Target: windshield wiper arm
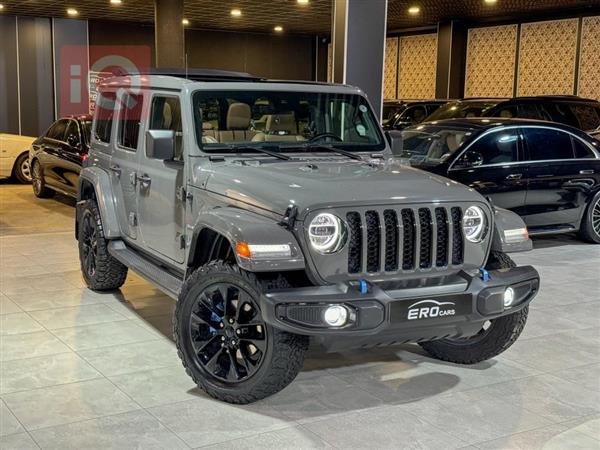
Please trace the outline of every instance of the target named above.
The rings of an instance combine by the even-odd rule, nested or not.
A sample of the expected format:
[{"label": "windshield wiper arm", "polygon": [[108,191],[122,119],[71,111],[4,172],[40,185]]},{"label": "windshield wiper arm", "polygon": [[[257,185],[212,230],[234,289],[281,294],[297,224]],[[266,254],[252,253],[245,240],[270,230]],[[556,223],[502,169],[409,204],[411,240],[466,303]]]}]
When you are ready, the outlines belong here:
[{"label": "windshield wiper arm", "polygon": [[222,148],[212,148],[212,150],[228,150],[234,153],[250,152],[257,151],[274,157],[283,160],[290,160],[291,158],[287,155],[281,153],[264,148],[264,146],[241,146],[229,145]]},{"label": "windshield wiper arm", "polygon": [[356,160],[363,161],[362,157],[352,152],[334,147],[321,144],[306,144],[299,147],[305,149],[303,150],[314,149],[323,150],[340,154]]}]

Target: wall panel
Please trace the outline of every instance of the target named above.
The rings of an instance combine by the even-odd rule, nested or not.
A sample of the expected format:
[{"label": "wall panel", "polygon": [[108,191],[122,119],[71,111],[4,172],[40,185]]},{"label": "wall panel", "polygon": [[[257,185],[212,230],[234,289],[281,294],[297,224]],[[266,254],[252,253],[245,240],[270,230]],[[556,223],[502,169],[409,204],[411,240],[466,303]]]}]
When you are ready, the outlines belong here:
[{"label": "wall panel", "polygon": [[386,38],[386,44],[384,66],[384,78],[383,99],[392,99],[396,98],[397,88],[398,57],[398,37]]},{"label": "wall panel", "polygon": [[435,94],[437,50],[437,34],[429,34],[401,37],[399,40],[399,59],[398,82],[398,98],[403,99],[423,99],[434,98]]},{"label": "wall panel", "polygon": [[16,16],[0,16],[0,133],[4,133],[19,134],[18,74],[16,61],[17,61]]},{"label": "wall panel", "polygon": [[522,24],[521,28],[517,90],[517,95],[568,94],[574,94],[575,66],[577,47],[578,19],[561,20],[540,22]]},{"label": "wall panel", "polygon": [[514,88],[514,81],[516,58],[516,49],[518,25],[509,25],[470,29],[468,33],[467,56],[465,82],[465,97],[512,97]]},{"label": "wall panel", "polygon": [[600,16],[594,17],[587,17],[583,19],[581,38],[581,44],[578,89],[578,95],[585,97],[594,98],[600,100]]}]

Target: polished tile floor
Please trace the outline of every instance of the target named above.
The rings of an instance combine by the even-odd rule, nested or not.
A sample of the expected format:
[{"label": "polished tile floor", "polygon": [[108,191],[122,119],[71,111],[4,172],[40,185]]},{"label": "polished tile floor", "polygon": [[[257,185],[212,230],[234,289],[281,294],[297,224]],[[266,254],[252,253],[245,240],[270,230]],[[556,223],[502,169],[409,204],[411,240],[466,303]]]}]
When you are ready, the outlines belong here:
[{"label": "polished tile floor", "polygon": [[418,448],[425,449],[486,448],[535,449],[600,449],[600,246],[587,245],[569,237],[538,239],[533,252],[516,256],[519,263],[533,263],[543,275],[541,292],[531,308],[530,319],[520,340],[502,356],[475,366],[463,367],[430,359],[415,346],[331,354],[311,350],[303,371],[292,385],[274,397],[249,406],[231,406],[206,398],[184,373],[169,334],[174,302],[132,273],[119,293],[99,294],[86,289],[79,275],[77,252],[72,227],[74,211],[72,202],[65,198],[36,200],[28,187],[2,183],[0,193],[0,449],[165,448],[220,448],[303,449],[307,448],[374,449]]}]

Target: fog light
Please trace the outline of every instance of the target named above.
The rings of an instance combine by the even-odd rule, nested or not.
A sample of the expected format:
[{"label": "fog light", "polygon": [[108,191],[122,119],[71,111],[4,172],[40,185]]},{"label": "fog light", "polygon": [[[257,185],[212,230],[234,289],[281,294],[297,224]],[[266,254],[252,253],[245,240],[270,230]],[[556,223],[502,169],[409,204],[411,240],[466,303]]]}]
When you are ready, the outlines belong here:
[{"label": "fog light", "polygon": [[504,293],[503,299],[504,305],[505,307],[509,307],[511,306],[513,302],[515,297],[515,293],[512,287],[507,287]]},{"label": "fog light", "polygon": [[339,305],[332,305],[325,310],[323,318],[328,325],[334,327],[338,327],[344,325],[346,322],[348,317],[348,313],[347,309],[343,306]]}]

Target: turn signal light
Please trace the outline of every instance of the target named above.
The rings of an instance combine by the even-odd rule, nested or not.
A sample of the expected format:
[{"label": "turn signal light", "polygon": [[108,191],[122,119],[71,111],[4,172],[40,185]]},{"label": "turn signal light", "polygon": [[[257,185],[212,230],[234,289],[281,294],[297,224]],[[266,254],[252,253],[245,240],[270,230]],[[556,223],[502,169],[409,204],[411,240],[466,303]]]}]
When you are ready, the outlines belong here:
[{"label": "turn signal light", "polygon": [[247,258],[251,258],[252,254],[250,248],[248,244],[244,242],[237,242],[236,245],[236,252],[240,257]]}]

